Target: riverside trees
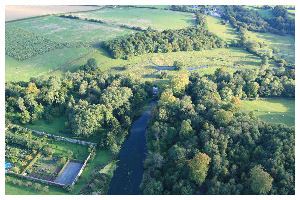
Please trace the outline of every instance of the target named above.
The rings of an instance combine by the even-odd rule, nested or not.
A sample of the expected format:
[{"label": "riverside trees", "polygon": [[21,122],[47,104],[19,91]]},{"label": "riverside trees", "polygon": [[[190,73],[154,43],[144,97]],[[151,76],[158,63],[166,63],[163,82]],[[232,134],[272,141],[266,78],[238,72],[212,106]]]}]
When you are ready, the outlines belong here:
[{"label": "riverside trees", "polygon": [[68,73],[62,78],[53,76],[44,80],[40,79],[33,79],[29,82],[11,82],[6,84],[6,122],[21,123],[25,124],[34,122],[39,119],[50,121],[55,117],[62,115],[66,116],[66,128],[76,136],[85,137],[98,136],[99,140],[97,141],[101,146],[110,148],[116,154],[124,139],[131,124],[134,110],[138,109],[149,96],[150,92],[151,84],[144,84],[132,78],[119,75],[110,75],[104,74],[95,69],[96,64],[92,59],[84,66],[89,66],[87,71],[81,70],[74,73]]},{"label": "riverside trees", "polygon": [[[145,171],[141,187],[145,194],[294,194],[295,168],[294,146],[295,142],[295,129],[282,124],[270,124],[259,120],[251,114],[247,114],[239,111],[238,103],[240,98],[250,98],[258,94],[262,96],[286,96],[286,91],[270,93],[263,90],[265,86],[261,80],[268,78],[273,79],[281,78],[284,85],[283,77],[289,74],[289,68],[283,74],[268,70],[258,73],[252,70],[238,71],[232,74],[220,69],[211,75],[201,76],[195,73],[189,77],[189,84],[185,86],[181,93],[174,93],[172,86],[162,93],[151,124],[149,130],[147,138],[148,150],[148,155],[145,161]],[[253,83],[259,87],[255,93],[248,91],[247,87]],[[231,96],[223,95],[224,89],[232,91]],[[271,80],[267,85],[272,84]],[[289,79],[294,80],[288,75]]]}]

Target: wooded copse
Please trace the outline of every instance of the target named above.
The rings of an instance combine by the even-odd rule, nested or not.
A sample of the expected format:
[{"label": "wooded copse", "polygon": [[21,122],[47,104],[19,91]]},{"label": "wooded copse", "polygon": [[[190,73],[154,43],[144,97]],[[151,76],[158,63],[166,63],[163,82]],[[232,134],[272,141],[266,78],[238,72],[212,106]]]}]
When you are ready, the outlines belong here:
[{"label": "wooded copse", "polygon": [[113,58],[127,59],[133,56],[139,55],[147,53],[157,53],[162,52],[162,53],[182,51],[190,51],[192,50],[199,51],[207,49],[220,48],[226,46],[226,43],[218,37],[207,30],[205,25],[206,21],[204,16],[200,14],[196,14],[196,21],[197,25],[194,27],[189,27],[185,29],[171,30],[158,31],[150,29],[140,32],[112,40],[110,41],[104,42],[103,47],[109,52]]},{"label": "wooded copse", "polygon": [[6,83],[6,121],[14,123],[32,123],[40,119],[50,121],[55,117],[63,115],[67,117],[66,126],[66,132],[70,132],[75,136],[86,138],[97,135],[99,139],[98,144],[103,147],[108,147],[113,153],[117,153],[127,134],[135,111],[142,106],[145,100],[151,95],[152,87],[150,83],[145,84],[129,77],[118,75],[107,75],[97,70],[83,71],[82,70],[74,73],[67,73],[64,78],[60,78],[52,76],[45,80],[37,79],[33,79],[29,82]]}]

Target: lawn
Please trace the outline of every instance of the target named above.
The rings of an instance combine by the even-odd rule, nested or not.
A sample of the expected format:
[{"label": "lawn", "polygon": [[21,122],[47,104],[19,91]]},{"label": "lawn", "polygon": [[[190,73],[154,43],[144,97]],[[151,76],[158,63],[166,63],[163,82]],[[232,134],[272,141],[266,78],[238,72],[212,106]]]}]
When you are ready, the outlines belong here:
[{"label": "lawn", "polygon": [[[68,194],[67,192],[60,188],[52,186],[49,186],[49,192],[45,192],[39,191],[34,190],[32,187],[21,187],[14,185],[11,183],[6,183],[5,186],[5,195],[64,195]],[[45,186],[44,184],[43,186]]]},{"label": "lawn", "polygon": [[251,101],[247,100],[243,100],[241,106],[241,110],[248,112],[253,111],[256,116],[257,116],[264,121],[274,123],[283,123],[289,126],[294,126],[295,124],[295,99],[285,98],[269,98],[267,99],[260,99]]},{"label": "lawn", "polygon": [[229,43],[234,40],[238,40],[239,39],[234,28],[229,24],[227,24],[223,25],[220,18],[218,18],[211,16],[206,16],[208,30],[218,36],[222,39],[228,43]]},{"label": "lawn", "polygon": [[69,151],[73,152],[72,160],[73,159],[75,159],[83,161],[86,159],[89,153],[88,150],[88,146],[81,145],[63,141],[57,141],[52,139],[48,139],[48,144],[49,142],[50,146],[54,151],[53,157],[68,157],[69,155]]},{"label": "lawn", "polygon": [[[5,55],[5,81],[28,81],[32,77],[36,77],[46,75],[52,73],[52,71],[56,69],[60,69],[61,71],[72,70],[72,62],[77,59],[87,54],[92,49],[88,48],[67,48],[63,49],[59,49],[48,52],[42,55],[39,55],[32,58],[27,59],[23,61],[19,61],[9,56]],[[66,66],[71,67],[66,69]]]},{"label": "lawn", "polygon": [[194,15],[191,13],[178,12],[174,11],[158,9],[141,8],[125,7],[119,7],[115,8],[106,8],[99,10],[87,12],[78,13],[74,13],[74,15],[79,16],[85,18],[95,19],[99,19],[104,20],[111,23],[120,24],[124,24],[132,26],[137,26],[141,27],[146,28],[150,27],[158,30],[171,29],[175,29],[184,28],[188,26],[194,25],[195,22]]},{"label": "lawn", "polygon": [[26,124],[25,127],[29,128],[34,130],[43,131],[47,133],[58,135],[66,136],[66,134],[63,134],[65,128],[66,117],[64,116],[57,116],[59,117],[55,117],[51,122],[47,122],[44,120],[40,120],[36,121],[32,124]]},{"label": "lawn", "polygon": [[97,149],[95,158],[92,160],[90,160],[83,172],[79,178],[77,183],[75,185],[73,190],[75,194],[79,192],[91,179],[92,172],[98,167],[107,165],[108,163],[112,161],[112,155],[106,150],[98,150]]},{"label": "lawn", "polygon": [[294,36],[290,35],[280,35],[269,33],[259,33],[255,32],[247,31],[247,36],[250,40],[260,42],[265,44],[266,45],[262,50],[265,48],[275,49],[276,50],[275,55],[283,58],[287,60],[288,62],[295,63],[295,40]]},{"label": "lawn", "polygon": [[59,42],[83,42],[96,43],[100,41],[108,40],[117,37],[135,32],[132,30],[126,29],[115,26],[97,23],[80,20],[69,19],[56,16],[46,16],[44,17],[34,18],[30,19],[12,22],[6,23],[6,26],[14,26],[40,35],[52,40]]}]

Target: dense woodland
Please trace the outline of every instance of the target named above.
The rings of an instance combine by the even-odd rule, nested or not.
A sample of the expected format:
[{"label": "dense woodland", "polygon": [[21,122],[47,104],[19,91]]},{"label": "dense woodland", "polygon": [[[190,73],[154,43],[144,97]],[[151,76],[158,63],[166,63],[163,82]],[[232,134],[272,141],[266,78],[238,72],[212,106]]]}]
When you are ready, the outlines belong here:
[{"label": "dense woodland", "polygon": [[288,16],[288,11],[282,6],[276,6],[273,8],[264,8],[267,9],[272,9],[272,13],[273,17],[266,19],[259,15],[259,13],[251,11],[252,10],[247,9],[242,6],[225,6],[222,13],[222,17],[227,20],[229,20],[232,25],[237,28],[240,27],[246,28],[248,30],[260,32],[270,32],[278,34],[295,34],[295,20]]},{"label": "dense woodland", "polygon": [[295,174],[295,159],[294,155],[295,129],[281,124],[269,124],[259,120],[251,114],[246,114],[239,111],[240,98],[252,98],[258,95],[265,97],[274,96],[294,96],[294,87],[276,87],[274,81],[290,76],[289,70],[285,70],[282,74],[268,70],[258,73],[254,70],[238,71],[231,75],[220,68],[213,75],[201,76],[197,74],[190,75],[180,74],[172,80],[170,89],[162,93],[148,132],[148,154],[144,164],[145,168],[144,177],[141,187],[144,194],[294,194]]},{"label": "dense woodland", "polygon": [[63,78],[52,76],[44,80],[38,79],[33,79],[29,82],[12,82],[6,84],[6,122],[16,123],[21,124],[32,123],[39,119],[43,119],[49,121],[58,116],[65,115],[67,119],[66,124],[66,133],[70,132],[75,136],[86,138],[94,136],[99,139],[96,142],[102,147],[108,147],[113,153],[117,153],[127,134],[135,111],[142,106],[151,90],[151,84],[145,84],[131,78],[119,75],[112,75],[104,74],[97,70],[90,70],[96,68],[97,63],[91,58],[82,68],[89,71],[81,70],[74,73],[69,73]]},{"label": "dense woodland", "polygon": [[205,17],[201,15],[197,15],[196,18],[197,26],[184,29],[174,30],[165,30],[161,32],[155,30],[149,29],[145,31],[108,41],[104,43],[104,48],[107,49],[113,58],[118,58],[127,59],[133,56],[139,55],[147,53],[157,53],[162,52],[162,53],[182,51],[189,51],[193,50],[198,51],[207,49],[218,48],[224,47],[227,44],[215,35],[207,31],[205,25]]}]

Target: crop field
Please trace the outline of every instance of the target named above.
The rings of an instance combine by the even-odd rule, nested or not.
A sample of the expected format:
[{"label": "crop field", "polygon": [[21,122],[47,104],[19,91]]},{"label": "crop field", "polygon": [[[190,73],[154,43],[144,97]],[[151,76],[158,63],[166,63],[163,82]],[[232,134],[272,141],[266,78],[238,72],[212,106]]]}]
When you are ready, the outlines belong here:
[{"label": "crop field", "polygon": [[234,40],[238,40],[239,39],[233,27],[229,24],[222,25],[221,19],[211,16],[207,16],[206,18],[207,22],[207,26],[208,30],[218,36],[225,41],[229,43]]},{"label": "crop field", "polygon": [[247,100],[242,101],[241,108],[244,111],[248,112],[253,111],[255,115],[259,117],[261,119],[267,122],[276,123],[283,123],[290,126],[294,126],[295,124],[295,99],[281,98],[271,98],[267,99],[260,99],[251,101]]},{"label": "crop field", "polygon": [[32,77],[36,77],[44,75],[48,75],[51,72],[56,69],[60,69],[60,73],[67,70],[73,71],[69,68],[65,68],[66,65],[71,66],[71,62],[87,54],[92,49],[81,47],[83,48],[71,48],[57,49],[46,53],[42,55],[38,55],[34,57],[21,61],[19,61],[9,56],[5,55],[5,72],[6,70],[5,77],[6,81],[28,81]]},{"label": "crop field", "polygon": [[195,21],[193,13],[187,13],[171,11],[167,10],[155,9],[143,8],[121,7],[115,8],[106,8],[99,10],[87,12],[77,13],[72,14],[78,16],[85,18],[104,20],[111,23],[120,24],[124,24],[132,26],[138,26],[144,28],[150,27],[159,30],[172,29],[176,29],[183,28],[189,26],[194,25]]},{"label": "crop field", "polygon": [[248,31],[247,32],[247,36],[248,36],[250,40],[252,40],[266,44],[266,48],[276,49],[275,50],[275,55],[276,55],[285,59],[289,62],[294,63],[295,63],[295,39],[293,36],[287,35],[281,36],[283,35],[277,35],[269,33],[259,33]]},{"label": "crop field", "polygon": [[7,23],[6,26],[9,27],[11,26],[20,28],[33,33],[41,35],[54,41],[61,42],[68,42],[72,43],[77,42],[83,42],[94,43],[110,39],[127,34],[134,32],[133,30],[126,29],[115,26],[98,23],[79,20],[68,19],[55,16],[45,16],[47,17],[42,17],[23,20]]}]

